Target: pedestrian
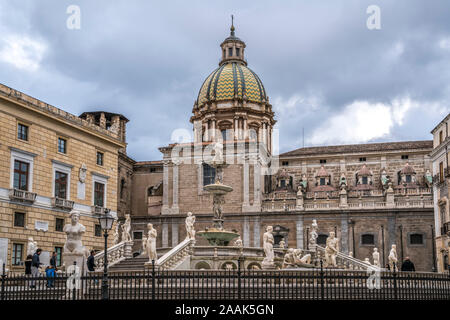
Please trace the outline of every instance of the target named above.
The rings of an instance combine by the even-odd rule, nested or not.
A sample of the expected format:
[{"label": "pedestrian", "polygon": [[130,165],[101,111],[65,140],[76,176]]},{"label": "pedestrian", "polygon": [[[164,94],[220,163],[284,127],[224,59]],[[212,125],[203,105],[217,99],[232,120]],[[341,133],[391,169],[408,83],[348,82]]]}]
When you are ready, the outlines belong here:
[{"label": "pedestrian", "polygon": [[54,253],[53,251],[52,256],[50,260],[50,266],[53,267],[53,268],[56,273],[57,269],[57,256],[55,251]]},{"label": "pedestrian", "polygon": [[42,263],[40,263],[40,261],[39,257],[42,251],[42,249],[38,248],[34,254],[32,258],[31,268],[31,272],[33,279],[31,282],[30,288],[35,288],[36,286],[36,279],[39,275],[39,268]]},{"label": "pedestrian", "polygon": [[24,263],[25,265],[25,275],[31,275],[31,271],[32,261],[33,256],[32,255],[28,255]]},{"label": "pedestrian", "polygon": [[90,255],[87,260],[87,267],[90,272],[91,272],[95,271],[95,266],[96,268],[94,256],[95,255],[95,251],[93,249],[90,253]]},{"label": "pedestrian", "polygon": [[414,272],[415,271],[415,267],[413,262],[412,262],[408,256],[407,256],[402,264],[401,268],[401,272],[402,271]]},{"label": "pedestrian", "polygon": [[53,266],[49,265],[48,267],[47,265],[45,272],[46,272],[47,280],[47,287],[50,288],[54,287],[54,280],[56,273],[55,275],[55,270]]}]

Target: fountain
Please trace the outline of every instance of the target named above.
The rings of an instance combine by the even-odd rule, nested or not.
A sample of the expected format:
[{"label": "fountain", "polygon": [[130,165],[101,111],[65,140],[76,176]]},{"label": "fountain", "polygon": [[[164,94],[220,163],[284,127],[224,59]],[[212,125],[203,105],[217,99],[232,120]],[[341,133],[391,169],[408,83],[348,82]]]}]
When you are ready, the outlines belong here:
[{"label": "fountain", "polygon": [[199,231],[197,234],[208,240],[209,244],[215,246],[227,246],[230,241],[240,236],[238,233],[226,230],[223,226],[224,221],[223,216],[222,206],[224,203],[224,196],[233,190],[232,186],[223,185],[223,168],[227,166],[227,165],[223,163],[223,157],[222,150],[223,146],[221,142],[217,142],[214,147],[215,153],[214,157],[210,165],[215,168],[216,176],[214,183],[204,186],[204,190],[212,194],[213,194],[213,212],[214,216],[213,221],[213,227],[207,228],[203,231]]}]

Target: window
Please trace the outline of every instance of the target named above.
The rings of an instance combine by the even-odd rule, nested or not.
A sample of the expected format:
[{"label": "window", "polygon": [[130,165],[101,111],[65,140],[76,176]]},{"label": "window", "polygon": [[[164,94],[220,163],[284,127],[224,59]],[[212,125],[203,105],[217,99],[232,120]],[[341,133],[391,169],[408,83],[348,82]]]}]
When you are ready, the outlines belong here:
[{"label": "window", "polygon": [[66,140],[62,138],[58,138],[58,151],[59,153],[63,153],[65,154],[67,150],[67,142]]},{"label": "window", "polygon": [[103,183],[95,182],[94,185],[94,205],[97,206],[103,207],[104,205],[104,185]]},{"label": "window", "polygon": [[362,162],[365,162],[366,161],[366,157],[362,157],[358,159],[360,160],[358,161]]},{"label": "window", "polygon": [[232,55],[233,48],[230,48],[228,49],[229,53],[228,51],[228,55],[230,58],[233,54]]},{"label": "window", "polygon": [[63,232],[64,224],[65,220],[61,218],[56,218],[55,223],[55,231],[59,232]]},{"label": "window", "polygon": [[57,197],[63,199],[67,199],[67,184],[68,176],[67,174],[62,172],[56,171],[55,174],[55,197]]},{"label": "window", "polygon": [[372,234],[365,234],[361,235],[361,244],[364,245],[374,245],[375,243],[374,235]]},{"label": "window", "polygon": [[123,178],[121,179],[120,188],[120,198],[123,199],[124,197],[125,183],[125,179]]},{"label": "window", "polygon": [[412,180],[411,175],[406,175],[406,183],[411,183]]},{"label": "window", "polygon": [[150,168],[150,171],[151,173],[156,172],[156,168]]},{"label": "window", "polygon": [[403,155],[402,154],[401,159],[406,160],[410,157],[407,155]]},{"label": "window", "polygon": [[23,244],[13,243],[12,252],[12,265],[17,266],[22,264],[23,254],[24,245]]},{"label": "window", "polygon": [[14,226],[17,227],[25,227],[25,213],[17,212],[15,212],[14,215]]},{"label": "window", "polygon": [[62,265],[62,252],[63,248],[61,247],[55,247],[56,259],[56,266],[59,267]]},{"label": "window", "polygon": [[325,164],[326,163],[326,159],[321,159],[320,162],[321,164]]},{"label": "window", "polygon": [[203,163],[203,185],[206,186],[204,185],[214,184],[215,180],[215,168],[212,167],[205,163]]},{"label": "window", "polygon": [[411,234],[410,237],[410,244],[413,245],[422,245],[423,243],[423,235],[421,234]]},{"label": "window", "polygon": [[443,131],[440,131],[439,134],[439,143],[440,145],[443,141]]},{"label": "window", "polygon": [[322,186],[326,184],[326,179],[324,178],[320,178],[320,185]]},{"label": "window", "polygon": [[14,181],[13,188],[28,191],[28,181],[29,167],[29,163],[23,162],[15,159],[14,164]]},{"label": "window", "polygon": [[97,152],[97,159],[96,161],[97,165],[103,166],[104,154],[101,152]]},{"label": "window", "polygon": [[99,224],[95,224],[94,231],[94,235],[97,237],[101,237],[101,225]]},{"label": "window", "polygon": [[289,164],[289,162],[287,161],[282,161],[282,166],[288,166]]},{"label": "window", "polygon": [[328,237],[328,235],[324,234],[320,234],[319,236],[318,234],[317,243],[319,245],[326,245],[326,241]]},{"label": "window", "polygon": [[221,130],[222,140],[225,141],[227,140],[227,130],[223,129],[225,130]]},{"label": "window", "polygon": [[236,56],[240,56],[240,48],[236,48]]},{"label": "window", "polygon": [[22,124],[19,123],[18,126],[18,131],[17,135],[18,139],[26,141],[28,141],[28,126],[26,126]]},{"label": "window", "polygon": [[440,182],[443,182],[444,181],[443,162],[440,162],[439,165],[439,176]]},{"label": "window", "polygon": [[362,179],[362,184],[367,185],[368,183],[368,177],[367,176],[363,176]]},{"label": "window", "polygon": [[133,232],[133,239],[136,240],[142,240],[143,236],[143,232],[141,231],[137,231]]},{"label": "window", "polygon": [[285,186],[286,188],[286,180],[282,179],[284,180],[280,180],[280,187],[284,188]]}]

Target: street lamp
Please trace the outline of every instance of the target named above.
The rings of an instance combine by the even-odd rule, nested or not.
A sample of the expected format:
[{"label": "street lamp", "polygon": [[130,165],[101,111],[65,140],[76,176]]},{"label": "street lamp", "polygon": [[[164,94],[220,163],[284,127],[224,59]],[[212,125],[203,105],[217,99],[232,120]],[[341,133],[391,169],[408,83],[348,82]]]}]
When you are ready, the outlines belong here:
[{"label": "street lamp", "polygon": [[101,228],[103,231],[105,241],[104,244],[104,270],[102,282],[102,298],[103,300],[107,300],[109,299],[108,294],[108,280],[107,267],[108,263],[107,254],[107,245],[108,231],[111,230],[115,218],[110,215],[110,210],[105,208],[104,210],[104,214],[98,216],[99,221]]}]

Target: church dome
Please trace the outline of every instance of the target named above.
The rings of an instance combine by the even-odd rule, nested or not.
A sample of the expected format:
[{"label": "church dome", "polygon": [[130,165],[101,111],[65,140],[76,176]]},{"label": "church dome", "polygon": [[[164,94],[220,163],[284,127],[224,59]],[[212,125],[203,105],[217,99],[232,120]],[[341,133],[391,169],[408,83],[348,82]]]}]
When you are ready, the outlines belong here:
[{"label": "church dome", "polygon": [[267,101],[266,91],[265,90],[262,82],[256,74],[256,73],[239,61],[229,61],[222,64],[207,77],[200,89],[197,102],[199,106],[206,102],[215,101],[222,101],[236,99],[246,99],[250,102],[262,103]]}]

